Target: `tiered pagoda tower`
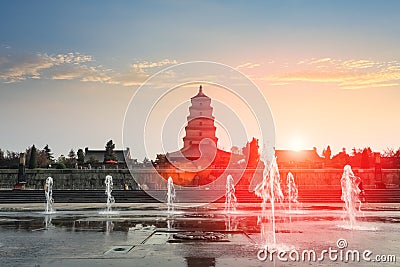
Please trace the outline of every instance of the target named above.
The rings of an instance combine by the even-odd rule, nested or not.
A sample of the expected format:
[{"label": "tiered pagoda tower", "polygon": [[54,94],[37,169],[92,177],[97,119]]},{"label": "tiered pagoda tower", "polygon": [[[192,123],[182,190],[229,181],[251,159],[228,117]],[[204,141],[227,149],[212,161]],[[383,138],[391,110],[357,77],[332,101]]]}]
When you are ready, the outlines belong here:
[{"label": "tiered pagoda tower", "polygon": [[164,156],[159,154],[156,162],[159,173],[166,179],[172,176],[175,184],[187,186],[194,186],[207,184],[211,182],[222,173],[229,163],[231,153],[218,149],[217,146],[218,139],[216,136],[216,128],[214,124],[213,107],[211,107],[211,98],[204,94],[202,86],[200,86],[197,95],[191,98],[191,105],[189,108],[189,116],[187,116],[187,124],[185,128],[186,135],[183,139],[184,145],[180,150],[168,153]]},{"label": "tiered pagoda tower", "polygon": [[211,98],[204,94],[203,90],[201,85],[200,85],[198,94],[191,98],[191,105],[189,108],[189,115],[187,118],[187,125],[185,128],[186,136],[183,138],[184,146],[182,150],[186,150],[199,145],[202,140],[207,139],[207,142],[213,142],[217,148],[218,139],[215,134],[216,132],[216,128],[214,124],[215,117],[212,115],[213,109],[210,104],[211,104]]}]

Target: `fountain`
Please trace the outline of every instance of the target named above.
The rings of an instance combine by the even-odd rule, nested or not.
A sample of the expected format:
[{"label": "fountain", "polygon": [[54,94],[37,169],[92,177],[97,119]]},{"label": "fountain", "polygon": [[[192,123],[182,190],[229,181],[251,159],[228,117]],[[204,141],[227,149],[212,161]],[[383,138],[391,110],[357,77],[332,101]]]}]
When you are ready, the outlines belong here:
[{"label": "fountain", "polygon": [[54,211],[53,207],[54,201],[52,195],[53,181],[52,177],[48,177],[46,180],[45,185],[46,207],[45,210],[45,214],[54,213]]},{"label": "fountain", "polygon": [[112,232],[114,227],[114,223],[112,221],[108,220],[106,222],[106,226],[105,233],[108,235]]},{"label": "fountain", "polygon": [[237,203],[237,199],[235,195],[235,187],[234,180],[232,176],[233,175],[228,175],[226,180],[226,184],[225,203],[225,212],[228,213],[236,210]]},{"label": "fountain", "polygon": [[111,193],[112,193],[113,186],[113,182],[112,177],[111,175],[107,175],[105,179],[106,190],[105,192],[106,196],[107,194],[106,213],[112,213],[112,206],[115,202],[115,200]]},{"label": "fountain", "polygon": [[174,201],[176,196],[175,191],[174,185],[172,177],[170,177],[168,178],[167,189],[167,201],[168,213],[173,213],[174,211]]},{"label": "fountain", "polygon": [[345,165],[344,170],[341,180],[342,195],[341,198],[345,203],[345,207],[344,208],[346,213],[346,217],[348,217],[351,230],[355,227],[356,223],[357,203],[359,212],[361,208],[361,201],[359,195],[361,191],[359,188],[359,184],[361,180],[359,177],[355,176],[352,170],[350,165]]},{"label": "fountain", "polygon": [[45,229],[53,228],[54,226],[52,223],[52,219],[51,215],[46,215],[44,219]]},{"label": "fountain", "polygon": [[174,221],[173,216],[168,215],[167,218],[167,229],[169,230],[173,229]]},{"label": "fountain", "polygon": [[271,204],[271,219],[272,229],[273,243],[276,247],[276,236],[275,213],[275,201],[282,201],[284,197],[281,189],[280,182],[280,178],[278,166],[276,161],[276,157],[274,156],[270,165],[268,169],[267,165],[265,160],[264,164],[263,179],[261,183],[257,185],[255,189],[255,193],[258,197],[262,198],[261,209],[262,207],[262,214],[260,219],[259,217],[259,222],[261,222],[261,238],[265,246],[267,243],[267,239],[266,224],[263,220],[266,216],[266,204],[269,200]]},{"label": "fountain", "polygon": [[287,180],[286,178],[287,186],[287,197],[289,209],[289,213],[291,210],[291,203],[298,203],[298,191],[294,178],[293,174],[290,171],[287,175]]}]

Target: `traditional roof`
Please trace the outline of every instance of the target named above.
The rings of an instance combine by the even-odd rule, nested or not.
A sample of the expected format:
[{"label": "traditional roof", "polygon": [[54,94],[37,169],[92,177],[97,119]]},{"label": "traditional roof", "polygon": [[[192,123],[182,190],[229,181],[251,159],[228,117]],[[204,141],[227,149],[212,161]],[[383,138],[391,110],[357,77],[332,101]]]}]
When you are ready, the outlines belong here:
[{"label": "traditional roof", "polygon": [[[87,146],[85,149],[85,159],[84,157],[85,162],[89,161],[90,160],[95,160],[99,162],[103,162],[104,160],[104,158],[105,150],[89,150]],[[129,148],[126,148],[126,150],[114,150],[116,157],[118,163],[125,163],[125,157],[128,159],[132,158],[131,157]]]},{"label": "traditional roof", "polygon": [[[180,150],[174,152],[168,153],[167,154],[167,158],[172,160],[182,158],[182,155],[186,158],[188,159],[199,158],[201,155],[200,151],[197,145],[192,145],[183,148]],[[216,148],[216,151],[217,155],[230,156],[231,153]],[[214,146],[210,146],[210,149],[214,149]],[[206,144],[205,148],[206,150],[208,146]]]},{"label": "traditional roof", "polygon": [[324,159],[318,155],[317,151],[314,149],[312,150],[276,150],[275,153],[277,160],[278,165],[297,164],[305,164],[303,163],[317,164],[322,163]]}]

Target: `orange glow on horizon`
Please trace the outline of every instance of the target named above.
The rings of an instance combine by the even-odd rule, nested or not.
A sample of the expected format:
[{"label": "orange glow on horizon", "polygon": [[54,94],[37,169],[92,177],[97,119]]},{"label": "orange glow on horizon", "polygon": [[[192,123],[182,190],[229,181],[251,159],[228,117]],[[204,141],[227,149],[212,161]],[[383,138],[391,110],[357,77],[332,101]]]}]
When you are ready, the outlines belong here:
[{"label": "orange glow on horizon", "polygon": [[291,141],[289,145],[289,150],[296,151],[298,151],[306,149],[305,146],[303,138],[300,136],[296,135],[291,138]]}]

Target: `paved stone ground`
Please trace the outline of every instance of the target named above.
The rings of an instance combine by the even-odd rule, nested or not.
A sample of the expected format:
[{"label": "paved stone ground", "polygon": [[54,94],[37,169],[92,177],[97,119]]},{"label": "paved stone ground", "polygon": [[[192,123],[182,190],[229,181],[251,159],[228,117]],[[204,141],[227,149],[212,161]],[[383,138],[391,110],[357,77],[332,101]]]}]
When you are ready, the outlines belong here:
[{"label": "paved stone ground", "polygon": [[[240,204],[236,211],[228,214],[223,211],[223,204],[213,204],[196,208],[176,208],[175,214],[167,214],[165,204],[123,204],[115,205],[113,214],[99,214],[105,208],[104,204],[56,204],[56,214],[43,214],[44,204],[0,204],[0,266],[299,266],[350,266],[338,258],[335,262],[326,255],[323,261],[311,262],[294,262],[286,256],[289,262],[282,262],[274,255],[274,261],[270,262],[271,256],[265,261],[257,260],[257,252],[263,247],[261,239],[267,241],[269,249],[293,251],[315,250],[319,258],[322,251],[330,248],[342,251],[345,255],[348,250],[371,251],[370,258],[375,260],[376,255],[393,255],[400,261],[400,204],[366,204],[357,217],[358,221],[354,230],[349,230],[343,218],[342,203],[304,203],[289,212],[286,206],[278,205],[276,213],[276,233],[277,245],[272,247],[271,219],[267,216],[258,223],[258,218],[262,213],[256,204]],[[194,236],[193,231],[200,233],[213,232],[212,236],[218,236],[222,239],[213,242],[187,239]],[[361,258],[360,262],[350,262],[351,266],[397,266],[396,263],[367,262]],[[347,241],[347,247],[340,250],[337,246],[337,241],[342,239]],[[260,233],[260,228],[265,228],[267,233],[264,237]],[[182,234],[188,238],[182,240]]]}]

